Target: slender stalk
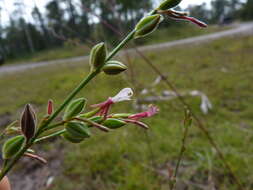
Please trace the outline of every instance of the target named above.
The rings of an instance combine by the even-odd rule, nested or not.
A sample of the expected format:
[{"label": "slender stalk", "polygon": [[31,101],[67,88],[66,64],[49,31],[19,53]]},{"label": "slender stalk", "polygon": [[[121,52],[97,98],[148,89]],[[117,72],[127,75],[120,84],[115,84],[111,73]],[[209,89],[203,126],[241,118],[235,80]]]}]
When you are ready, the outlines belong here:
[{"label": "slender stalk", "polygon": [[49,135],[36,139],[34,142],[35,143],[42,142],[40,141],[46,140],[50,138],[56,137],[62,134],[67,130],[65,129],[58,131]]},{"label": "slender stalk", "polygon": [[[5,175],[9,172],[16,163],[24,154],[36,141],[38,137],[59,114],[72,100],[86,85],[100,73],[101,69],[104,65],[104,64],[98,68],[94,71],[89,74],[69,95],[60,106],[48,119],[48,120],[43,123],[38,130],[35,135],[31,140],[31,141],[27,143],[25,147],[21,149],[13,159],[9,161],[7,165],[3,168],[2,169],[0,173],[0,181],[2,180]],[[108,61],[114,57],[131,39],[133,39],[135,33],[135,29],[133,31],[129,33],[127,37],[110,53],[106,59],[106,61]]]},{"label": "slender stalk", "polygon": [[99,124],[99,123],[94,122],[88,119],[82,118],[74,118],[74,120],[82,121],[92,125],[93,126],[105,132],[109,132],[110,130],[110,129],[104,126]]},{"label": "slender stalk", "polygon": [[56,128],[61,126],[66,122],[62,121],[64,122],[55,123],[57,124],[50,125],[44,128],[44,130],[42,132],[49,130],[55,129]]},{"label": "slender stalk", "polygon": [[179,158],[178,158],[175,170],[172,181],[171,185],[170,190],[173,190],[175,186],[177,181],[176,180],[178,173],[179,169],[183,156],[183,155],[186,150],[186,141],[188,134],[189,128],[191,125],[186,124],[187,120],[192,118],[187,118],[186,116],[184,124],[184,130],[183,134],[182,143],[179,155]]},{"label": "slender stalk", "polygon": [[136,31],[134,30],[132,31],[131,31],[125,39],[111,52],[106,59],[106,61],[108,61],[116,55],[119,50],[121,50],[132,38],[133,40],[134,35]]}]

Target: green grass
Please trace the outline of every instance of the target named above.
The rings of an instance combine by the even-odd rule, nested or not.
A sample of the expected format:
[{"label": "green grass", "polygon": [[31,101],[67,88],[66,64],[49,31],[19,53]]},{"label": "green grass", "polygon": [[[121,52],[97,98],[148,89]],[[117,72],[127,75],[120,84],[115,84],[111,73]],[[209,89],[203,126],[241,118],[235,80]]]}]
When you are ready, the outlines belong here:
[{"label": "green grass", "polygon": [[[206,116],[199,111],[199,98],[187,98],[187,101],[206,124],[216,142],[225,154],[226,159],[231,165],[236,174],[248,189],[252,189],[253,169],[253,147],[252,143],[253,135],[252,125],[253,105],[252,99],[253,59],[253,37],[227,38],[197,46],[190,45],[148,54],[149,58],[164,72],[180,91],[193,90],[199,90],[207,94],[215,108]],[[183,107],[178,101],[170,101],[156,104],[160,107],[160,114],[145,121],[150,125],[151,129],[148,133],[153,153],[151,154],[147,141],[147,137],[144,131],[134,126],[130,126],[107,134],[95,131],[93,137],[79,145],[69,144],[61,140],[64,147],[63,173],[57,177],[53,190],[67,190],[71,189],[80,190],[90,189],[109,190],[115,189],[124,190],[168,190],[169,181],[152,168],[152,159],[158,169],[168,170],[167,165],[175,166],[180,148],[182,133]],[[66,64],[31,70],[13,75],[5,75],[0,78],[0,115],[8,112],[12,113],[14,118],[18,117],[17,114],[27,102],[31,102],[39,113],[43,116],[48,98],[52,98],[57,106],[63,100],[67,93],[71,89],[87,74],[89,69],[87,63],[70,64]],[[188,189],[201,189],[194,185],[201,184],[207,186],[208,178],[222,190],[236,190],[237,188],[220,161],[217,155],[205,137],[194,125],[190,130],[187,147],[179,177],[179,184],[184,188],[184,182],[191,182]],[[125,75],[110,77],[102,74],[88,85],[79,96],[87,97],[89,105],[105,100],[108,96],[112,96],[122,88],[132,86]],[[138,88],[149,85],[156,77],[152,70],[139,58],[132,58],[136,80],[135,84]],[[114,106],[113,112],[134,112],[130,103],[125,102]],[[156,90],[168,89],[162,83]]]},{"label": "green grass", "polygon": [[[206,29],[201,29],[191,24],[187,24],[173,23],[175,24],[169,27],[163,28],[152,34],[150,38],[142,39],[137,41],[137,44],[142,45],[154,44],[176,40],[189,37],[197,36],[229,29],[229,27],[210,26]],[[70,43],[66,43],[64,47],[41,51],[33,54],[24,55],[21,57],[14,59],[8,60],[6,64],[28,63],[55,60],[87,55],[89,54],[90,49],[88,44],[71,45]]]}]

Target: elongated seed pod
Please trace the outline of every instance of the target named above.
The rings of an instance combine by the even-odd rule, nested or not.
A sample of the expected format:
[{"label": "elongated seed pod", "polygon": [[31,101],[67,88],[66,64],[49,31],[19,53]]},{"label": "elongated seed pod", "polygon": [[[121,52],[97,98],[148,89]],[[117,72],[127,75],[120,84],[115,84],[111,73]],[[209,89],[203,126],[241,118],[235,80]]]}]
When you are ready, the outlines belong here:
[{"label": "elongated seed pod", "polygon": [[10,139],[5,142],[2,149],[3,158],[5,159],[9,159],[16,155],[21,149],[23,146],[25,141],[25,137],[20,135],[21,136],[17,136]]},{"label": "elongated seed pod", "polygon": [[36,118],[34,110],[32,108],[29,104],[27,104],[21,116],[21,128],[22,132],[28,141],[34,136],[36,127]]}]

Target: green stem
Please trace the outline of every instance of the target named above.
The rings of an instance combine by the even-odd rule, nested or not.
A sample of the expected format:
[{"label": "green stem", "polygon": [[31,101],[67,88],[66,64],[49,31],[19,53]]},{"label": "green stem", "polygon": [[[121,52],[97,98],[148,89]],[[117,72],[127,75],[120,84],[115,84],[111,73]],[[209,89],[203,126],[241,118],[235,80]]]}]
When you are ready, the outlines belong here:
[{"label": "green stem", "polygon": [[56,137],[62,134],[67,130],[65,129],[58,131],[49,135],[36,139],[34,142],[35,143],[42,142],[40,141],[46,140],[50,138]]},{"label": "green stem", "polygon": [[60,126],[64,125],[65,122],[63,121],[64,122],[55,123],[57,124],[50,125],[44,128],[42,132],[54,129]]},{"label": "green stem", "polygon": [[[23,155],[36,141],[38,137],[44,130],[58,115],[72,100],[88,83],[100,73],[101,69],[104,65],[104,64],[99,67],[99,68],[92,72],[75,88],[69,95],[55,112],[50,116],[46,122],[42,124],[31,141],[27,143],[27,145],[19,151],[15,157],[1,170],[0,177],[0,182],[3,178],[10,170]],[[106,59],[106,61],[108,61],[114,57],[131,39],[133,39],[135,32],[135,30],[131,31],[128,36],[111,52]]]},{"label": "green stem", "polygon": [[134,29],[133,31],[129,33],[127,37],[111,52],[106,59],[106,62],[110,60],[124,47],[130,40],[134,38],[134,35],[136,31]]},{"label": "green stem", "polygon": [[[186,150],[186,140],[187,138],[190,125],[184,125],[184,132],[182,140],[182,144],[181,149],[180,151],[178,160],[176,166],[173,178],[172,180],[173,180],[171,185],[170,190],[174,190],[174,188],[176,184],[176,180],[178,173],[181,162],[184,154]],[[188,119],[190,118],[187,118],[184,120]]]}]

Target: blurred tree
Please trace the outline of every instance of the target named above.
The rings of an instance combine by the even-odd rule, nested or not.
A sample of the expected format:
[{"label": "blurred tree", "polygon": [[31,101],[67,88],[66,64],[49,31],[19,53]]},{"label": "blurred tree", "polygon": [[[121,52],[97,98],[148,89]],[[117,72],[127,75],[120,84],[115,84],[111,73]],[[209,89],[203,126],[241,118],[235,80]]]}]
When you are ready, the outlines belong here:
[{"label": "blurred tree", "polygon": [[36,50],[34,48],[33,39],[31,37],[29,29],[25,20],[23,19],[25,14],[24,9],[25,11],[25,5],[23,1],[24,0],[15,0],[14,4],[16,7],[16,11],[15,9],[14,14],[18,17],[16,18],[20,19],[20,25],[23,29],[24,30],[28,45],[28,47],[32,53]]},{"label": "blurred tree", "polygon": [[226,15],[226,6],[228,5],[228,1],[226,0],[214,0],[211,2],[212,8],[212,20],[215,22],[220,22]]},{"label": "blurred tree", "polygon": [[[68,14],[69,18],[67,22],[67,26],[72,30],[77,31],[78,29],[77,24],[77,20],[78,16],[74,6],[72,0],[64,0],[64,4],[65,3],[67,8],[66,11]],[[72,37],[74,37],[72,32],[71,38]]]},{"label": "blurred tree", "polygon": [[252,20],[253,18],[253,0],[247,0],[246,4],[244,6],[242,11],[242,15],[243,19],[248,20]]},{"label": "blurred tree", "polygon": [[[91,33],[91,23],[89,23],[89,10],[96,6],[96,0],[80,0],[81,6],[81,17],[80,28],[81,32],[85,37],[86,38],[90,37]],[[93,7],[91,6],[93,5]]]},{"label": "blurred tree", "polygon": [[[49,27],[50,27],[52,31],[53,29],[53,33],[61,35],[64,33],[63,26],[65,22],[64,19],[64,13],[57,0],[51,0],[46,6],[46,11],[47,11],[46,15],[49,23]],[[63,44],[62,40],[56,39],[54,39],[54,43],[57,45],[59,45]]]},{"label": "blurred tree", "polygon": [[206,22],[210,20],[211,19],[211,15],[210,10],[207,9],[207,7],[206,3],[203,3],[203,4],[195,6],[192,6],[188,8],[191,16],[195,17],[196,18],[202,18],[200,19]]},{"label": "blurred tree", "polygon": [[41,13],[36,4],[35,5],[34,9],[33,7],[32,15],[37,25],[39,25],[41,30],[42,30],[43,34],[43,39],[44,39],[42,43],[43,43],[45,47],[49,47],[51,43],[51,36],[50,36],[47,28],[46,27],[44,19]]}]

